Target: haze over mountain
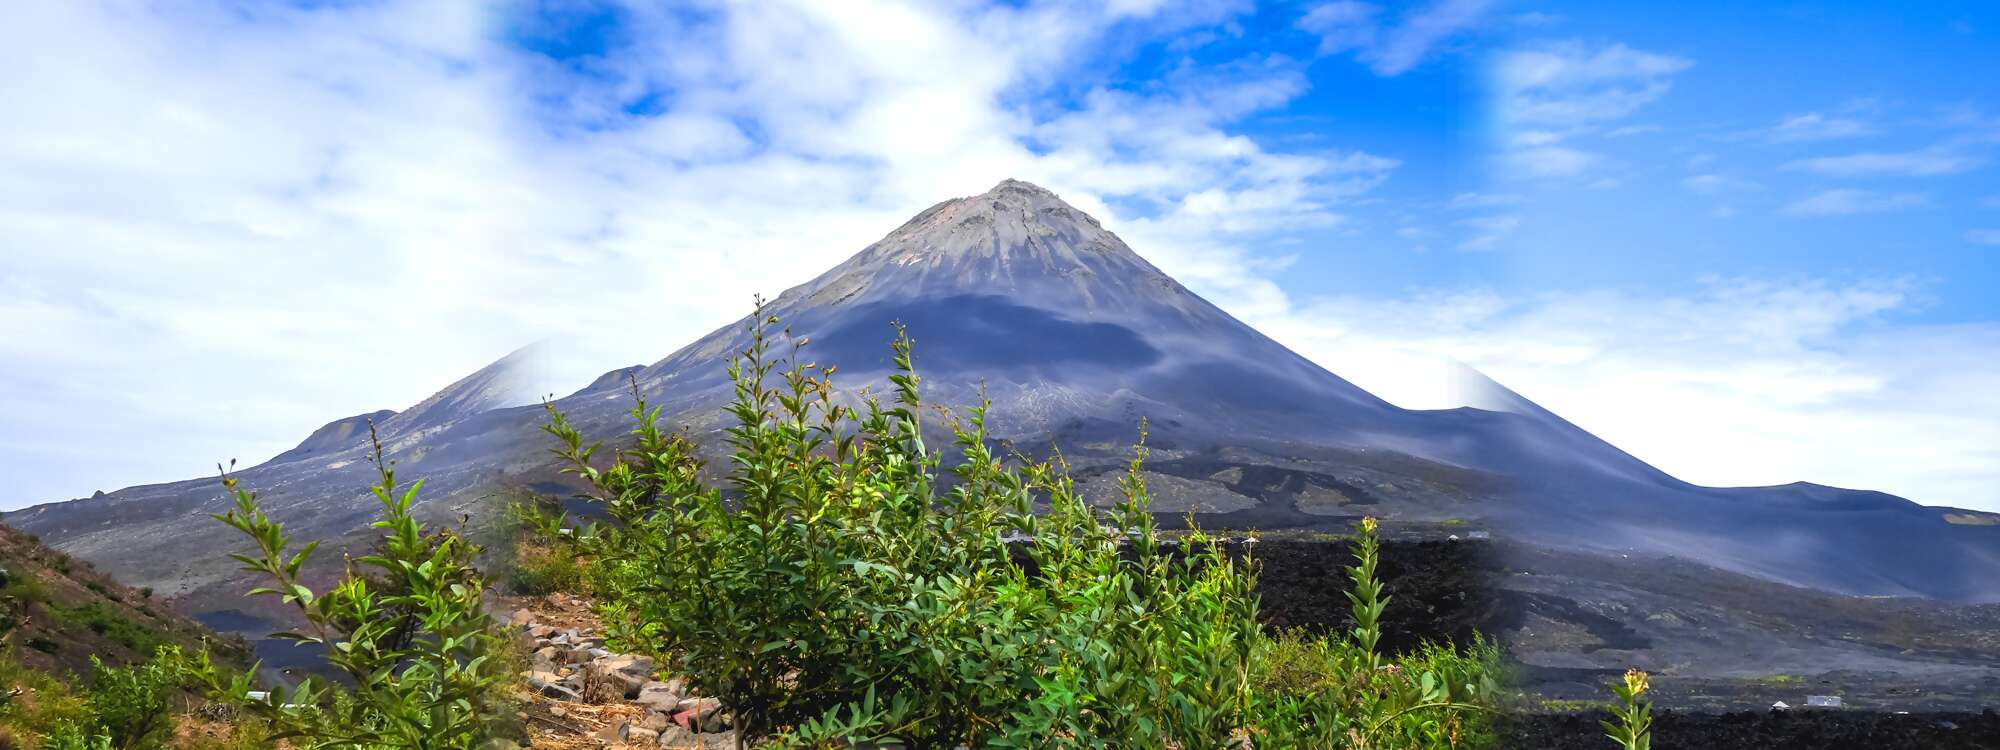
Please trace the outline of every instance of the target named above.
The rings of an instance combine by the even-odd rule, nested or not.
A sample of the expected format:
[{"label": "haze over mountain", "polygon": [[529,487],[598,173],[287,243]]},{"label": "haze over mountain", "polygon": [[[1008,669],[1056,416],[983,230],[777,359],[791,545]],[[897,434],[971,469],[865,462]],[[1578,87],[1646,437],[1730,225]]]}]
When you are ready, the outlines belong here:
[{"label": "haze over mountain", "polygon": [[[2000,529],[1989,515],[1932,508],[1884,494],[1811,485],[1718,489],[1680,482],[1469,369],[1458,379],[1478,408],[1407,411],[1377,398],[1233,318],[1159,271],[1096,221],[1040,187],[1010,179],[981,195],[940,202],[835,268],[772,299],[766,310],[812,341],[805,356],[841,366],[837,384],[846,396],[884,386],[893,320],[908,325],[928,402],[962,406],[989,397],[993,435],[1030,452],[1057,444],[1070,459],[1086,492],[1106,493],[1142,418],[1148,420],[1155,452],[1147,471],[1159,511],[1232,528],[1335,525],[1365,513],[1396,520],[1484,519],[1499,533],[1545,546],[1681,558],[1786,583],[1844,593],[2000,601]],[[504,485],[545,486],[552,479],[539,407],[522,407],[507,385],[525,355],[515,353],[399,414],[378,413],[334,421],[288,453],[240,473],[298,537],[342,537],[364,527],[374,514],[364,447],[367,420],[372,417],[405,476],[426,478],[427,509],[439,518],[490,511],[493,490]],[[7,520],[136,584],[175,594],[195,613],[237,607],[232,564],[221,556],[237,540],[208,516],[226,505],[216,481],[207,478],[141,487],[9,513]],[[612,371],[557,403],[591,434],[611,440],[629,430],[630,382],[667,408],[666,419],[713,448],[729,389],[724,366],[748,341],[747,319],[717,330],[650,365]]]}]

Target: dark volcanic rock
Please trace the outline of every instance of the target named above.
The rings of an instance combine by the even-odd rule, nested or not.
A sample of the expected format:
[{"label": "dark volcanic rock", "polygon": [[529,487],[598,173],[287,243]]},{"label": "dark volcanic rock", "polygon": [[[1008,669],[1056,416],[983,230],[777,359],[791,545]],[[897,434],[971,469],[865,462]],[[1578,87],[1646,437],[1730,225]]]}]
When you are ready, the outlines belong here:
[{"label": "dark volcanic rock", "polygon": [[[1901,714],[1840,710],[1794,710],[1788,711],[1746,712],[1715,714],[1660,712],[1656,717],[1653,746],[1659,748],[1698,748],[1705,750],[1991,750],[2000,747],[2000,715],[1991,710],[1980,713],[1919,713]],[[1609,714],[1535,714],[1506,717],[1500,722],[1500,747],[1542,750],[1603,750],[1609,741],[1597,723]]]}]

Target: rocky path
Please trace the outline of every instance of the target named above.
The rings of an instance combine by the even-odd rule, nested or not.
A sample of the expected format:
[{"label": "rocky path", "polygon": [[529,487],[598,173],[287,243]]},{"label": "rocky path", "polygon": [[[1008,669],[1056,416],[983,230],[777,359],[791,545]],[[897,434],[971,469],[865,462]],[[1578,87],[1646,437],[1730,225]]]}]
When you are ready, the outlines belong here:
[{"label": "rocky path", "polygon": [[529,653],[527,667],[521,675],[524,686],[534,692],[524,704],[522,719],[528,726],[531,747],[537,750],[636,749],[662,748],[716,750],[737,746],[731,715],[718,699],[696,695],[684,678],[664,673],[649,656],[616,653],[605,647],[601,624],[585,599],[562,594],[506,601],[501,606]]}]

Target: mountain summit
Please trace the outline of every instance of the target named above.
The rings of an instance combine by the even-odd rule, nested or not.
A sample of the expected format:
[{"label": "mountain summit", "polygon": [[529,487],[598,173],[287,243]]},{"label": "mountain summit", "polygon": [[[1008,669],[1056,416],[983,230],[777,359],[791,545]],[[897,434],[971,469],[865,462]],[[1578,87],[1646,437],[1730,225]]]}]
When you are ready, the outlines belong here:
[{"label": "mountain summit", "polygon": [[[1495,409],[1405,410],[1384,402],[1230,316],[1167,276],[1088,215],[1036,185],[1008,179],[987,192],[936,204],[844,262],[777,297],[766,307],[795,333],[811,336],[810,357],[839,365],[842,398],[884,391],[893,321],[908,326],[927,402],[956,407],[991,399],[990,431],[1025,452],[1060,448],[1085,492],[1109,496],[1144,418],[1155,450],[1145,472],[1157,511],[1227,528],[1340,527],[1364,513],[1398,521],[1479,521],[1523,543],[1625,555],[1670,556],[1794,585],[1847,593],[2000,601],[2000,526],[1952,521],[1967,516],[1881,494],[1805,485],[1763,488],[1705,488],[1677,480],[1478,374],[1466,376]],[[178,595],[189,611],[226,613],[239,606],[232,564],[220,555],[234,539],[208,517],[228,504],[212,478],[141,487],[12,513],[7,520],[134,583]],[[441,518],[486,511],[496,483],[560,491],[535,408],[511,406],[511,356],[395,416],[376,414],[404,471],[426,477],[430,512]],[[606,439],[628,432],[632,381],[714,456],[730,391],[725,365],[749,343],[749,317],[717,330],[652,364],[610,372],[557,403],[582,428]],[[303,537],[350,538],[373,518],[357,418],[334,422],[284,457],[243,472],[242,482],[265,491],[270,513]]]},{"label": "mountain summit", "polygon": [[[994,402],[993,427],[1005,437],[1030,437],[1079,428],[1106,429],[1130,439],[1141,416],[1153,418],[1155,429],[1209,437],[1267,432],[1316,431],[1328,424],[1306,421],[1303,413],[1339,410],[1348,424],[1378,421],[1389,405],[1296,354],[1202,299],[1148,262],[1093,218],[1040,187],[1010,178],[980,195],[940,202],[841,264],[777,297],[767,308],[795,331],[810,334],[814,358],[837,363],[857,387],[887,370],[892,321],[905,325],[917,343],[916,360],[935,403],[974,404],[982,389]],[[727,394],[720,362],[747,344],[747,317],[642,370],[639,384],[679,401],[711,402]]]}]

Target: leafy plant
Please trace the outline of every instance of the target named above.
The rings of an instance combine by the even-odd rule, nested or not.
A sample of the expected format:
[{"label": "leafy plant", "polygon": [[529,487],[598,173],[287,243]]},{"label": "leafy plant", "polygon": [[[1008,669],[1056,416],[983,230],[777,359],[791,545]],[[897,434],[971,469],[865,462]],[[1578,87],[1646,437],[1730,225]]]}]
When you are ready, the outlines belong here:
[{"label": "leafy plant", "polygon": [[1356,561],[1347,571],[1352,587],[1347,593],[1356,623],[1348,638],[1309,638],[1296,633],[1284,634],[1265,643],[1256,658],[1256,739],[1258,748],[1454,748],[1480,745],[1486,738],[1485,708],[1499,692],[1493,678],[1498,668],[1498,651],[1482,639],[1463,650],[1433,644],[1392,660],[1376,650],[1381,634],[1380,617],[1389,599],[1376,573],[1379,556],[1378,522],[1364,518],[1355,540]]},{"label": "leafy plant", "polygon": [[185,661],[179,647],[161,647],[150,661],[127,667],[108,667],[93,656],[91,686],[86,695],[86,704],[97,725],[114,746],[128,750],[161,747],[172,732],[175,714],[175,698],[187,682]]},{"label": "leafy plant", "polygon": [[[448,531],[429,533],[410,511],[423,482],[401,489],[371,425],[370,436],[380,480],[372,489],[382,508],[380,553],[358,558],[334,587],[320,594],[303,584],[300,575],[318,541],[295,551],[281,524],[268,519],[253,493],[225,472],[222,484],[235,496],[236,509],[217,518],[256,542],[257,555],[231,555],[251,571],[266,574],[274,584],[250,593],[278,597],[302,614],[306,629],[277,635],[323,648],[329,664],[345,673],[353,683],[349,689],[312,677],[291,692],[275,686],[264,700],[249,699],[253,673],[229,676],[204,658],[193,670],[214,692],[273,724],[276,737],[297,737],[307,748],[407,748],[413,750],[471,750],[489,741],[508,712],[498,695],[506,677],[496,653],[507,647],[481,602],[483,579],[470,563],[472,552],[461,538]],[[387,592],[356,569],[356,565],[392,583]]]},{"label": "leafy plant", "polygon": [[1650,703],[1642,698],[1649,689],[1648,673],[1635,668],[1627,671],[1621,684],[1616,682],[1610,687],[1617,701],[1610,707],[1614,719],[1601,722],[1608,736],[1624,750],[1650,750],[1652,716]]},{"label": "leafy plant", "polygon": [[893,742],[914,747],[1224,748],[1255,738],[1259,747],[1443,747],[1471,743],[1477,722],[1466,714],[1490,693],[1494,650],[1482,642],[1466,653],[1439,646],[1393,660],[1376,651],[1386,596],[1377,576],[1374,521],[1365,524],[1353,578],[1357,631],[1346,639],[1267,638],[1256,623],[1255,562],[1229,554],[1226,541],[1195,531],[1172,543],[1156,534],[1142,468],[1146,455],[1144,424],[1114,507],[1104,511],[1081,498],[1061,456],[1045,462],[994,454],[982,403],[944,425],[958,454],[946,480],[943,452],[929,448],[911,342],[900,330],[893,343],[892,403],[835,399],[832,367],[804,356],[809,340],[793,336],[760,308],[749,329],[750,343],[731,363],[730,469],[720,487],[706,482],[692,443],[658,427],[660,412],[633,383],[635,429],[626,448],[603,454],[551,402],[546,427],[569,471],[589,483],[608,520],[573,529],[542,519],[549,544],[575,546],[601,596],[599,606],[619,645],[659,655],[734,712],[739,739],[763,736],[794,747],[848,747],[857,742]]}]

